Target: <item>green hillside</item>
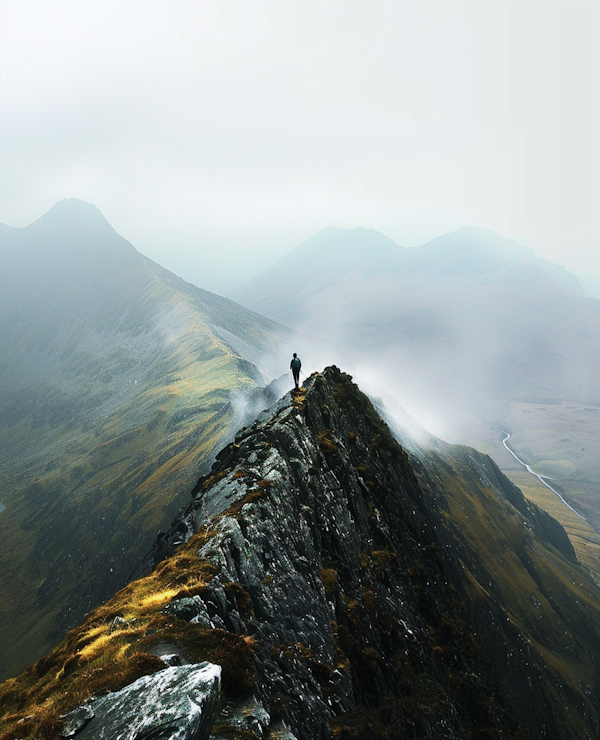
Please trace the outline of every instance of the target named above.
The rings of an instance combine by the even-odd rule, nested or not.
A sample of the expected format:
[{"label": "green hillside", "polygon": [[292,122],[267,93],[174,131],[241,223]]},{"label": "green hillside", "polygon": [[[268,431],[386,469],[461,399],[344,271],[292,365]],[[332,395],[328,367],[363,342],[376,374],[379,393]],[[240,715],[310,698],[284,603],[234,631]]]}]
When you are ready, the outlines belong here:
[{"label": "green hillside", "polygon": [[246,347],[254,360],[274,351],[291,335],[286,329],[227,300],[190,285],[141,255],[115,232],[95,208],[79,201],[63,201],[37,222],[26,228],[0,231],[0,501],[6,508],[0,515],[0,676],[12,675],[51,647],[89,610],[125,584],[132,571],[137,572],[157,533],[187,500],[188,491],[220,445],[242,422],[236,399],[265,378],[239,349]]}]

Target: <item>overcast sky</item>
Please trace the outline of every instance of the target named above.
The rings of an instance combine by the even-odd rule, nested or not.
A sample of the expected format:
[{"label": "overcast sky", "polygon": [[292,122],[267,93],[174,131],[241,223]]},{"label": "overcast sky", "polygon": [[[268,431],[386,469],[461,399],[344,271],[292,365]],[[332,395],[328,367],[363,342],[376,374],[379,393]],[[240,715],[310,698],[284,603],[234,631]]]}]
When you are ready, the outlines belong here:
[{"label": "overcast sky", "polygon": [[202,287],[220,291],[259,270],[327,225],[373,227],[408,247],[467,224],[485,226],[524,243],[541,255],[600,280],[600,157],[599,136],[600,4],[597,0],[508,0],[266,0],[0,0],[0,223],[26,226],[64,197],[77,197],[96,204],[115,228],[144,253]]}]

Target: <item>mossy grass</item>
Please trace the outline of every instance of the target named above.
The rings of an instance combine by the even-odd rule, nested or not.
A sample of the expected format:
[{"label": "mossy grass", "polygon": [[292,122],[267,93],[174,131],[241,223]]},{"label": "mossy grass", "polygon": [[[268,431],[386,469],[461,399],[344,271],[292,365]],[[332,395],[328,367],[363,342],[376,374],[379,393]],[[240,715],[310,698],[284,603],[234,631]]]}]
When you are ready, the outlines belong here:
[{"label": "mossy grass", "polygon": [[321,576],[326,596],[329,598],[334,597],[338,590],[338,571],[332,568],[323,568],[321,571]]},{"label": "mossy grass", "polygon": [[293,389],[291,395],[292,399],[292,403],[295,408],[299,410],[303,407],[306,396],[306,389],[302,386],[297,389]]},{"label": "mossy grass", "polygon": [[318,438],[319,445],[321,449],[325,454],[329,454],[334,453],[338,451],[338,446],[334,439],[335,431],[331,429],[327,429],[319,433]]}]

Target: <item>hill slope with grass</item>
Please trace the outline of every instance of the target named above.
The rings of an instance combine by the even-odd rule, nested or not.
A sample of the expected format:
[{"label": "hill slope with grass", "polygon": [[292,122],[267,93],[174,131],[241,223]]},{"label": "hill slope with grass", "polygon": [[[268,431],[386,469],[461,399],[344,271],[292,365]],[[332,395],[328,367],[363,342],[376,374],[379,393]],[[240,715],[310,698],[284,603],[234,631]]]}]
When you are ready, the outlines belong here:
[{"label": "hill slope with grass", "polygon": [[92,612],[52,653],[0,687],[1,738],[56,738],[66,722],[79,722],[80,738],[112,737],[110,723],[123,723],[123,697],[135,695],[136,706],[148,705],[132,721],[128,731],[141,738],[193,735],[199,716],[171,715],[167,724],[156,715],[151,685],[160,686],[200,671],[220,672],[202,661],[221,666],[222,700],[210,734],[215,740],[275,737],[297,740],[321,738],[494,738],[567,740],[598,737],[600,717],[595,697],[600,689],[600,590],[579,563],[562,526],[524,497],[485,454],[432,439],[415,440],[399,429],[395,438],[369,401],[343,372],[330,368],[309,378],[300,392],[285,395],[219,453],[212,470],[195,485],[192,500],[155,547],[156,568]]},{"label": "hill slope with grass", "polygon": [[186,500],[186,493],[215,452],[240,424],[243,393],[266,381],[255,363],[268,354],[274,361],[292,332],[228,300],[190,285],[137,252],[131,244],[117,234],[93,205],[66,199],[26,229],[0,229],[0,502],[7,508],[0,513],[0,675],[13,675],[59,640],[89,610],[123,586],[149,550],[159,528],[164,528]]}]

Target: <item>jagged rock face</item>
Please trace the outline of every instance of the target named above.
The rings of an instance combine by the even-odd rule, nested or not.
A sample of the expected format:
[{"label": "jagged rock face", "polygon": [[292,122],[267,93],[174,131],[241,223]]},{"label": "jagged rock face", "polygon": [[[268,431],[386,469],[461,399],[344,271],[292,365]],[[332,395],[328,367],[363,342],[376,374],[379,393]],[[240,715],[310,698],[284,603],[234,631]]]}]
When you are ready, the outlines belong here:
[{"label": "jagged rock face", "polygon": [[76,710],[66,717],[66,724],[60,736],[66,738],[77,736],[81,740],[208,740],[220,692],[220,681],[221,669],[217,666],[205,663],[200,665],[192,665],[167,668],[149,676],[144,676],[120,691],[111,693]]},{"label": "jagged rock face", "polygon": [[[192,503],[173,527],[176,532],[210,532],[197,554],[214,565],[217,573],[207,591],[193,601],[172,603],[168,608],[180,618],[253,637],[257,646],[254,662],[256,696],[272,722],[280,722],[298,738],[345,737],[572,737],[575,730],[583,737],[595,737],[599,719],[588,697],[591,686],[600,687],[597,671],[584,652],[598,649],[598,590],[573,563],[574,552],[562,528],[520,494],[487,457],[466,448],[443,446],[411,456],[397,443],[371,405],[347,376],[332,368],[306,382],[306,394],[286,396],[237,437],[218,457],[211,474],[197,485]],[[527,578],[524,588],[533,604],[544,602],[551,625],[527,624],[530,615],[511,603],[505,579],[463,526],[470,516],[451,512],[476,498],[483,517],[487,499],[499,510],[495,535],[504,548],[514,546],[517,563],[512,579]],[[575,627],[540,566],[573,569],[580,585],[594,598],[585,646],[574,637],[558,647],[551,642],[559,631]],[[557,666],[569,650],[585,663],[586,689],[572,677],[570,667]],[[225,737],[232,730],[218,726],[214,737]],[[168,534],[156,551],[162,555],[168,550]],[[543,657],[554,649],[553,665]]]},{"label": "jagged rock face", "polygon": [[[212,730],[211,740],[309,740],[359,738],[492,738],[569,740],[600,737],[600,718],[593,700],[600,690],[597,662],[600,651],[600,590],[578,562],[561,526],[524,498],[485,454],[433,440],[421,445],[397,430],[399,442],[349,376],[330,368],[309,378],[302,392],[285,396],[236,437],[218,456],[210,474],[198,482],[191,502],[156,545],[157,568],[98,608],[54,652],[0,689],[7,717],[0,721],[0,740],[43,737],[35,728],[58,722],[52,706],[64,714],[90,696],[124,688],[144,674],[207,660],[222,667],[222,702]],[[80,732],[92,732],[93,720]]]}]

